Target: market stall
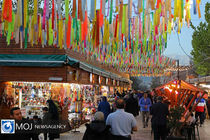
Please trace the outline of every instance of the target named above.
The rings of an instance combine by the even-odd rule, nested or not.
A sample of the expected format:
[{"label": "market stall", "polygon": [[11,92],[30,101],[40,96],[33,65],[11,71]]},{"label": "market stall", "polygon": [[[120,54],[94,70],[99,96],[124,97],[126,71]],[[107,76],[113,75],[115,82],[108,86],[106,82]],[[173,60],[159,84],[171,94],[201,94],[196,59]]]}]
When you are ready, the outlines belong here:
[{"label": "market stall", "polygon": [[[173,80],[175,81],[171,81],[168,83],[156,88],[155,90],[158,96],[163,96],[165,101],[170,104],[170,108],[181,107],[185,108],[184,109],[184,111],[182,115],[185,116],[183,121],[185,122],[188,118],[197,105],[197,104],[202,98],[206,98],[207,97],[207,93],[204,91],[182,80]],[[198,99],[198,101],[195,105],[195,100]],[[193,109],[189,110],[190,106]]]}]

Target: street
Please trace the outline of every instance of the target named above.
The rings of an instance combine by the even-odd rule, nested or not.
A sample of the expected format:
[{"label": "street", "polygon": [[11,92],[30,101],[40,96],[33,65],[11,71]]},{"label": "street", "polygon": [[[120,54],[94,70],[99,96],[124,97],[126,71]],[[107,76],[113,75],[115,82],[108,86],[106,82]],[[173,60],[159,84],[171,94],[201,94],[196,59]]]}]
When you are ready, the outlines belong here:
[{"label": "street", "polygon": [[[142,122],[141,120],[141,116],[137,116],[139,117],[136,117],[138,126],[138,131],[133,134],[132,136],[132,140],[153,140],[153,136],[151,134],[151,125],[149,122],[149,127],[147,128],[143,128]],[[82,138],[86,128],[85,129],[85,125],[83,125],[77,130],[81,131],[79,133],[77,132],[78,133],[69,132],[62,134],[61,135],[60,140],[82,140]],[[203,126],[201,127],[199,127],[200,140],[209,140],[210,138],[210,132],[209,134],[210,126],[210,120],[206,120]],[[198,140],[197,132],[196,130],[196,137]]]}]

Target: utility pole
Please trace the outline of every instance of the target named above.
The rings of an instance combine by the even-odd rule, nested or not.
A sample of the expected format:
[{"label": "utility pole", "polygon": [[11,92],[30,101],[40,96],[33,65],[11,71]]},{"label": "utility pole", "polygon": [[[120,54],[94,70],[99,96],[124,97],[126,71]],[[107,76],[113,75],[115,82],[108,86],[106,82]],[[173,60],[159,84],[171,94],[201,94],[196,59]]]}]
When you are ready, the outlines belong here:
[{"label": "utility pole", "polygon": [[180,80],[179,73],[179,58],[177,61],[177,68],[178,66],[177,75],[177,80],[179,81]]}]

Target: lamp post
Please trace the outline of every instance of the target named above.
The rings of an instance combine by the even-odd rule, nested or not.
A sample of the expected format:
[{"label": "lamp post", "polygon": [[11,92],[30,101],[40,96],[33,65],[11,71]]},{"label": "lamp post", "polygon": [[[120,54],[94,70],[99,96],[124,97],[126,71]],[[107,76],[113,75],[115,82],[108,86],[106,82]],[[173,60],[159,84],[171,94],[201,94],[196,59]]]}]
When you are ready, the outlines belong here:
[{"label": "lamp post", "polygon": [[177,80],[179,81],[180,80],[179,73],[179,58],[177,61],[178,72],[177,70]]}]

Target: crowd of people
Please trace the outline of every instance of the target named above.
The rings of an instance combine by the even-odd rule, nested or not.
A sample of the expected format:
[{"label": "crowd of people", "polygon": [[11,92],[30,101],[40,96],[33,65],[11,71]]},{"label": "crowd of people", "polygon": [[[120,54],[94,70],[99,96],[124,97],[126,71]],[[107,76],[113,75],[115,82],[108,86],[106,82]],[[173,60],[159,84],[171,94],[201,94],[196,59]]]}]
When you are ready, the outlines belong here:
[{"label": "crowd of people", "polygon": [[[121,95],[118,91],[114,94],[115,96],[115,101],[114,105],[110,105],[105,96],[102,97],[100,102],[98,106],[98,109],[94,116],[93,120],[88,124],[86,124],[86,130],[82,140],[131,140],[131,134],[136,131],[138,127],[147,128],[150,120],[150,116],[152,116],[151,121],[151,128],[154,135],[154,140],[166,140],[168,130],[167,125],[169,112],[169,108],[170,104],[163,103],[163,97],[156,94],[152,90],[152,96],[149,91],[142,93],[135,93],[135,95],[133,91],[123,92]],[[38,116],[34,116],[33,120],[29,120],[22,117],[20,108],[16,107],[12,108],[10,112],[10,117],[16,121],[17,123],[21,122],[25,122],[35,124],[59,124],[59,117],[58,108],[53,100],[48,100],[47,103],[48,107],[44,107],[43,110],[44,115],[41,121]],[[28,133],[15,133],[15,135],[1,135],[1,139],[21,139],[28,140],[32,138],[34,140],[39,140],[41,133],[44,140],[53,140],[60,137],[59,130],[50,131],[48,130],[40,132],[39,131]],[[199,99],[196,99],[194,104],[198,105],[195,109],[195,113],[191,112],[192,107],[187,111],[185,115],[191,113],[187,121],[188,125],[190,125],[199,121],[201,127],[204,121],[208,116],[207,102],[203,98]],[[141,112],[142,122],[142,126],[137,126],[137,122],[135,117],[139,115]]]},{"label": "crowd of people", "polygon": [[[114,108],[108,103],[106,97],[102,97],[102,101],[99,103],[98,110],[95,115],[96,115],[94,121],[87,125],[87,129],[84,135],[83,140],[96,140],[100,139],[113,140],[131,140],[131,134],[135,131],[137,131],[137,127],[147,128],[151,117],[151,131],[154,135],[154,140],[166,140],[169,131],[167,126],[169,113],[170,101],[164,100],[165,97],[158,96],[153,89],[152,94],[148,91],[143,93],[137,93],[132,91],[124,92],[121,94],[118,92],[115,93],[115,101]],[[187,121],[187,125],[191,125],[196,122],[200,119],[199,125],[202,125],[204,121],[207,110],[206,103],[204,99],[200,100],[196,99],[194,104],[197,104],[194,114],[192,111]],[[140,111],[142,118],[142,126],[137,126],[135,117],[139,115]],[[191,107],[187,112],[190,112]]]},{"label": "crowd of people", "polygon": [[[59,116],[58,109],[56,105],[53,100],[48,100],[47,103],[48,107],[44,107],[43,110],[43,118],[42,120],[35,115],[32,120],[26,119],[28,118],[23,118],[22,115],[21,111],[19,107],[13,107],[10,111],[10,118],[15,120],[16,124],[20,124],[19,126],[26,124],[28,125],[26,126],[34,126],[34,124],[52,125],[57,125],[59,122]],[[45,140],[50,139],[48,140],[53,140],[60,137],[60,133],[59,133],[58,129],[51,130],[49,129],[45,129],[38,131],[34,131],[34,129],[30,128],[29,131],[23,131],[25,130],[17,131],[16,129],[15,134],[11,135],[5,135],[1,134],[0,137],[1,140],[15,140],[13,139],[22,140],[37,140],[41,139]],[[39,134],[44,134],[42,135]]]}]

